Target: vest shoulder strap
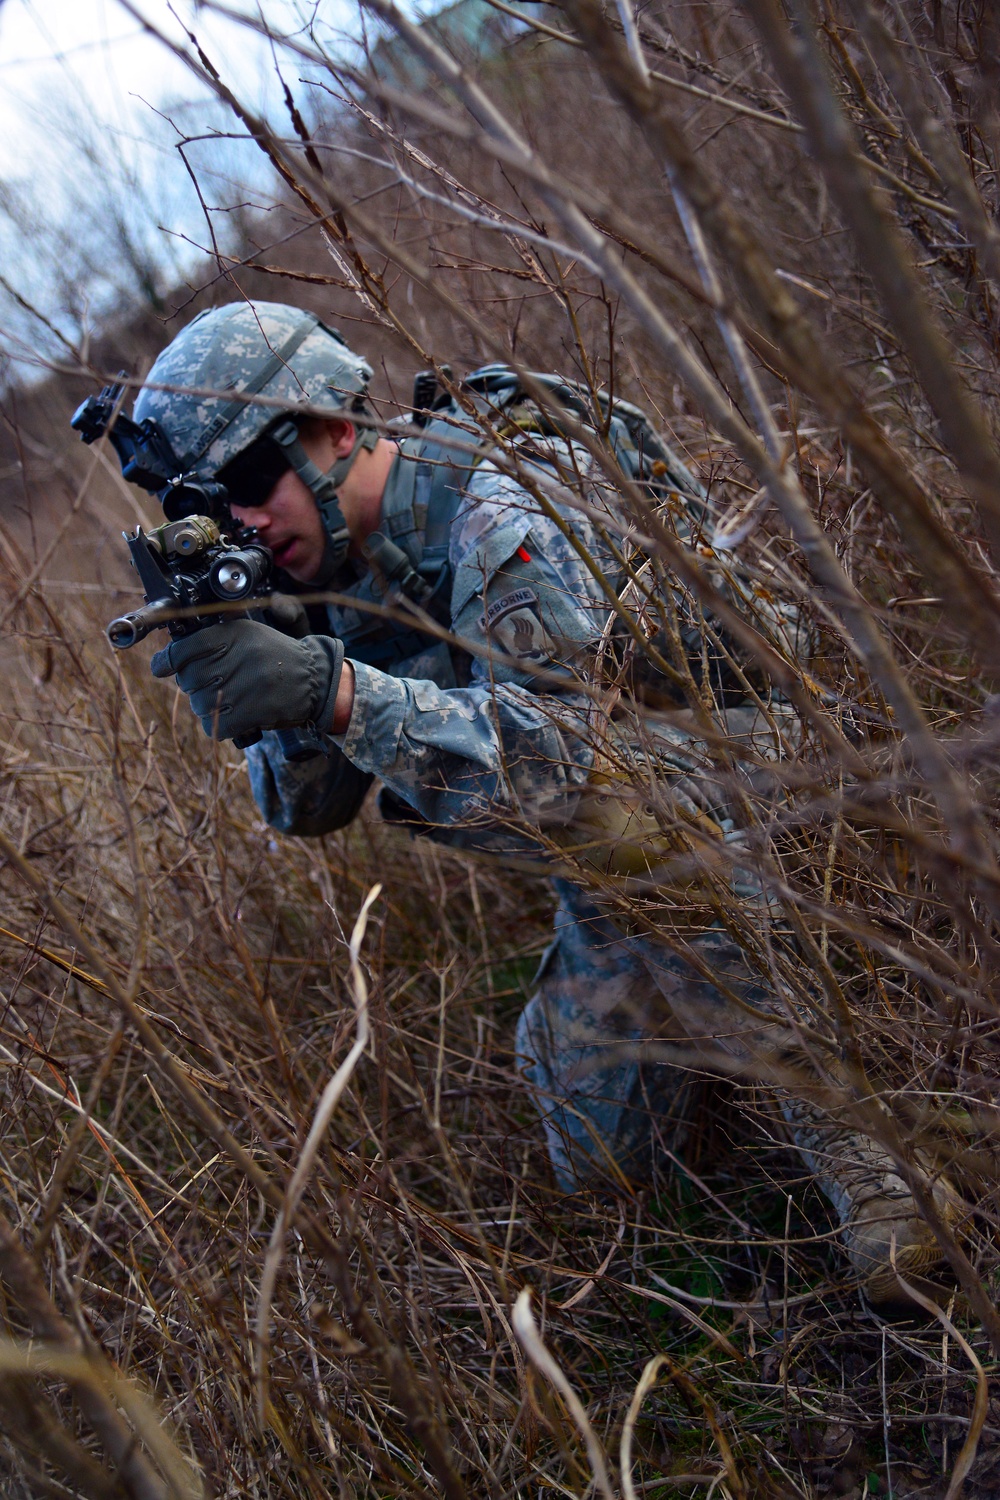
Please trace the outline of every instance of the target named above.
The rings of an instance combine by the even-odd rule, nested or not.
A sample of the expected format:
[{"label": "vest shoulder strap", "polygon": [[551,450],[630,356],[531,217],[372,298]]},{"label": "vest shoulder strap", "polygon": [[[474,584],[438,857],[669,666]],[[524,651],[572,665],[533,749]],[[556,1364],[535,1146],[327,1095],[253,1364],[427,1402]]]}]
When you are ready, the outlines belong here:
[{"label": "vest shoulder strap", "polygon": [[465,445],[471,445],[463,430],[448,420],[435,419],[423,431],[418,460],[413,509],[417,514],[424,513],[424,545],[419,571],[430,577],[447,565],[451,527],[480,454],[469,454]]}]

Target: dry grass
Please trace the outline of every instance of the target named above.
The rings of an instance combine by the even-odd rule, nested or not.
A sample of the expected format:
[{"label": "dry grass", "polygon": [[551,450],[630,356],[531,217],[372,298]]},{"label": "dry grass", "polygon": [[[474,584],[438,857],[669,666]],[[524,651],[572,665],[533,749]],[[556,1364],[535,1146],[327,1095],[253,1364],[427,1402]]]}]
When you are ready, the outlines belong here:
[{"label": "dry grass", "polygon": [[[608,1456],[615,1489],[626,1414],[647,1361],[666,1357],[632,1419],[637,1493],[944,1496],[974,1412],[975,1369],[952,1332],[935,1322],[886,1324],[861,1304],[838,1254],[830,1211],[779,1138],[765,1086],[707,1081],[683,1162],[664,1156],[656,1183],[614,1196],[561,1198],[552,1187],[539,1129],[513,1074],[512,1029],[547,937],[551,899],[544,877],[473,861],[384,826],[371,806],[347,832],[311,842],[278,839],[259,821],[237,753],[208,745],[173,692],[150,681],[140,654],[110,659],[101,628],[129,586],[114,539],[132,504],[103,469],[89,470],[59,426],[82,386],[80,371],[7,403],[9,458],[24,461],[3,502],[3,964],[0,1275],[10,1342],[0,1346],[4,1487],[11,1496],[198,1493],[247,1497],[585,1494],[592,1477],[584,1435],[510,1327],[517,1292],[531,1286],[538,1325]],[[718,898],[761,973],[812,1028],[828,1103],[864,1118],[919,1180],[921,1162],[946,1163],[973,1207],[960,1239],[965,1295],[951,1316],[991,1378],[996,1349],[996,778],[994,533],[996,248],[911,104],[901,106],[855,39],[853,4],[824,13],[839,99],[888,189],[884,200],[945,345],[930,347],[920,304],[891,301],[892,234],[877,265],[841,191],[858,191],[844,160],[812,164],[794,131],[673,90],[648,95],[601,18],[580,0],[549,18],[589,39],[589,62],[554,41],[519,42],[516,71],[497,59],[480,69],[496,107],[545,155],[554,188],[508,137],[481,152],[465,85],[316,118],[314,154],[257,130],[296,188],[247,229],[237,260],[206,270],[201,301],[247,291],[317,306],[375,357],[384,410],[428,355],[463,368],[502,350],[534,367],[574,368],[647,403],[709,485],[716,517],[770,483],[775,505],[738,551],[748,575],[809,611],[823,637],[823,657],[789,683],[810,713],[807,740],[776,775],[740,787],[751,854],[796,940],[761,942],[736,901]],[[642,17],[647,59],[673,76],[784,120],[780,25],[754,0],[762,44],[739,12],[656,8]],[[943,5],[934,24],[904,6],[952,103],[923,81],[913,49],[900,52],[938,117],[964,145],[988,210],[995,203],[995,51],[983,12]],[[277,1278],[266,1341],[254,1340],[266,1248],[324,1087],[355,1039],[349,934],[374,884],[382,884],[361,946],[372,1036],[316,1158]],[[665,162],[698,220],[771,416],[755,411],[661,181]],[[714,584],[631,495],[625,504],[663,575],[678,566],[709,604]],[[564,204],[567,174],[629,277],[588,270],[586,233]],[[978,1448],[965,1493],[994,1492],[1000,1408],[977,1406]],[[682,326],[718,392],[687,383],[643,297]],[[112,370],[124,345],[137,371],[163,334],[141,321],[111,331],[90,362]],[[121,1409],[152,1454],[134,1473],[101,1427]],[[656,892],[604,892],[662,935],[670,922]],[[973,393],[982,428],[945,400],[956,369]],[[149,1447],[162,1429],[191,1462],[187,1477]],[[791,461],[768,469],[767,420]],[[130,1388],[153,1398],[164,1426],[125,1399]],[[341,244],[335,265],[311,218]],[[754,450],[731,411],[766,440]],[[844,402],[848,378],[868,415]]]}]

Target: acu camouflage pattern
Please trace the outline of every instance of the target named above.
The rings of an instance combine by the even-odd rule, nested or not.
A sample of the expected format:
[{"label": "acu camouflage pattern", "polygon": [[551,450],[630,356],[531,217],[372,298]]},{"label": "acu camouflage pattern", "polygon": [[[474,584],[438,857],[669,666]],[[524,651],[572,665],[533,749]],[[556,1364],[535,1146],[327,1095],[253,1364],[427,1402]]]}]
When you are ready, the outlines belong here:
[{"label": "acu camouflage pattern", "polygon": [[[379,778],[398,801],[413,809],[441,840],[463,846],[529,850],[538,846],[509,823],[559,827],[571,819],[594,757],[587,733],[590,700],[581,671],[603,628],[608,606],[553,517],[545,515],[525,488],[488,461],[475,468],[450,536],[452,629],[464,650],[423,640],[416,652],[383,670],[365,660],[383,655],[362,608],[330,606],[330,630],[341,637],[355,673],[355,704],[348,730],[337,741],[339,749],[360,772]],[[299,832],[292,811],[301,797],[317,809],[328,791],[330,816],[336,819],[341,776],[336,758],[296,767],[284,763],[267,737],[247,753],[255,794],[266,817],[288,832]],[[528,618],[529,649],[508,654],[504,632],[497,638],[487,618],[492,605],[499,604],[501,626],[515,614],[504,603],[517,592],[521,619]],[[584,541],[601,557],[607,552],[591,523],[580,517],[548,471],[539,473],[557,513],[579,525]],[[369,574],[354,586],[360,603],[372,586]]]},{"label": "acu camouflage pattern", "polygon": [[[363,607],[330,606],[329,628],[343,639],[355,673],[355,704],[350,723],[329,759],[294,765],[284,761],[271,734],[246,752],[255,796],[268,822],[288,833],[309,835],[340,826],[353,816],[373,778],[379,777],[396,805],[411,809],[437,840],[461,847],[541,854],[541,847],[519,825],[531,823],[558,839],[577,816],[594,763],[586,673],[609,616],[605,594],[559,523],[569,524],[607,574],[615,565],[597,527],[559,483],[555,468],[587,464],[586,454],[553,440],[553,467],[533,460],[527,468],[555,513],[547,513],[522,483],[487,460],[475,469],[451,530],[452,628],[465,649],[427,641],[386,671],[364,660],[382,654],[382,640]],[[517,1049],[543,1116],[554,1167],[567,1190],[597,1171],[639,1170],[657,1136],[690,1093],[694,1071],[641,1063],[635,1049],[661,1029],[672,1008],[686,1034],[701,1039],[691,1057],[711,1051],[719,1032],[736,1029],[722,994],[683,959],[621,934],[577,887],[561,879],[556,935],[539,974],[539,988],[518,1025]],[[691,734],[663,728],[656,760],[661,785],[665,777],[680,818],[707,818],[725,838],[734,827],[704,754]],[[700,912],[701,930],[690,938],[703,959],[727,964],[736,990],[752,995],[754,1007],[776,1010],[723,932],[704,930],[712,915]],[[785,1027],[778,1020],[743,1051],[788,1045]],[[353,587],[359,606],[372,596],[368,574]],[[593,515],[614,499],[592,486]],[[759,886],[744,877],[742,895],[759,901]],[[419,562],[419,537],[410,541],[412,562]]]},{"label": "acu camouflage pattern", "polygon": [[621,1173],[647,1181],[664,1150],[681,1151],[701,1076],[714,1063],[723,1073],[766,1053],[769,1060],[789,1050],[794,1038],[778,1018],[766,1027],[742,1005],[773,1012],[774,1000],[749,971],[740,951],[720,928],[690,935],[687,950],[720,979],[714,984],[678,953],[622,932],[577,885],[559,878],[554,941],[544,955],[536,979],[538,988],[519,1019],[515,1044],[543,1120],[549,1154],[561,1186],[570,1192],[599,1174],[612,1178]]},{"label": "acu camouflage pattern", "polygon": [[[350,820],[375,776],[383,782],[394,808],[411,809],[423,831],[452,846],[541,854],[541,846],[518,825],[531,822],[556,843],[582,821],[600,780],[590,733],[593,706],[585,680],[608,617],[604,593],[558,522],[568,522],[603,569],[613,574],[612,560],[597,528],[561,488],[555,470],[588,462],[568,445],[553,442],[553,467],[535,461],[527,467],[555,512],[549,516],[525,486],[487,460],[474,470],[451,532],[451,625],[463,649],[425,639],[384,669],[365,657],[383,659],[387,627],[377,632],[360,606],[330,607],[330,630],[341,636],[354,666],[356,693],[351,722],[329,759],[293,766],[282,759],[272,734],[246,752],[254,793],[268,822],[290,834],[318,834]],[[675,896],[676,942],[670,948],[622,931],[577,884],[559,877],[555,934],[515,1034],[523,1075],[541,1114],[556,1178],[566,1192],[591,1182],[647,1175],[660,1155],[681,1147],[700,1075],[707,1071],[752,1076],[784,1061],[804,1064],[794,1018],[753,972],[734,942],[684,890]],[[740,839],[706,748],[694,733],[661,725],[632,762],[636,779],[655,772],[658,788],[686,829],[711,825],[727,858],[712,872],[765,921],[771,916],[760,886],[733,855]],[[889,1186],[900,1225],[916,1212],[883,1153],[865,1138],[831,1125],[820,1109],[775,1089],[779,1113],[851,1235],[859,1206]],[[728,729],[766,760],[796,736],[788,706],[772,702],[768,719],[747,702],[726,711]],[[804,645],[795,613],[758,596],[743,601],[789,650]],[[614,499],[593,485],[590,498],[595,516]],[[373,596],[368,576],[354,586],[358,606]],[[407,544],[413,563],[419,562],[420,540],[416,533]]]},{"label": "acu camouflage pattern", "polygon": [[200,313],[157,358],[134,405],[134,420],[157,419],[180,460],[196,452],[214,417],[246,389],[295,333],[311,323],[311,330],[257,395],[269,403],[261,404],[252,398],[203,455],[184,467],[209,480],[285,412],[293,413],[304,406],[336,416],[366,391],[371,375],[370,365],[346,346],[338,334],[298,308],[265,302],[238,302]]}]

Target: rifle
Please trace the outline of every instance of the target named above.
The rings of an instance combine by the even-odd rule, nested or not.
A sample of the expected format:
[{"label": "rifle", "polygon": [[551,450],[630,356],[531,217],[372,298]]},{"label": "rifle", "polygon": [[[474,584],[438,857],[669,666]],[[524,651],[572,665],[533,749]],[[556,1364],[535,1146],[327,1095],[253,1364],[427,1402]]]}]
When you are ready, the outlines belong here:
[{"label": "rifle", "polygon": [[[124,477],[159,495],[169,521],[147,532],[122,533],[144,592],[144,607],[110,621],[106,634],[115,650],[130,649],[155,629],[166,627],[173,639],[181,639],[220,620],[219,604],[238,605],[271,597],[273,557],[253,528],[239,527],[229,511],[225,485],[183,472],[164,433],[153,420],[138,424],[119,412],[125,381],[121,378],[81,404],[70,423],[88,445],[107,433],[121,460]],[[326,753],[322,740],[312,726],[276,731],[284,759],[298,763]],[[258,742],[263,735],[258,731],[233,741],[241,749]],[[198,504],[215,515],[195,513]]]}]

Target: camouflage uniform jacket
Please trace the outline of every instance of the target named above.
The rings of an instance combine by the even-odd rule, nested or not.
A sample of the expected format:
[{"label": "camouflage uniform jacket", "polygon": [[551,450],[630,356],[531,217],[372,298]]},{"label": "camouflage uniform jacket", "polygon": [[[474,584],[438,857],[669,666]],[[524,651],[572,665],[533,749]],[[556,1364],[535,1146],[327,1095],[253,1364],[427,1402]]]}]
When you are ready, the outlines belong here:
[{"label": "camouflage uniform jacket", "polygon": [[[461,645],[449,645],[364,611],[364,602],[381,602],[371,573],[347,591],[359,604],[329,606],[329,630],[343,640],[355,674],[355,701],[350,723],[328,757],[297,765],[285,763],[271,733],[246,752],[254,795],[268,823],[285,833],[315,836],[342,826],[354,816],[374,776],[382,781],[397,812],[410,809],[444,841],[466,846],[529,849],[524,836],[505,831],[505,823],[523,819],[542,826],[569,821],[593,759],[584,728],[589,701],[581,674],[609,615],[606,597],[561,527],[560,519],[606,569],[612,562],[597,530],[537,451],[524,465],[527,487],[486,459],[473,470],[450,530],[451,630]],[[381,524],[417,564],[423,545],[419,507],[400,510],[392,496],[405,488],[389,476]],[[553,441],[553,458],[578,470],[586,455]],[[536,484],[555,511],[556,520],[530,491]],[[593,505],[605,503],[593,485]]]}]

